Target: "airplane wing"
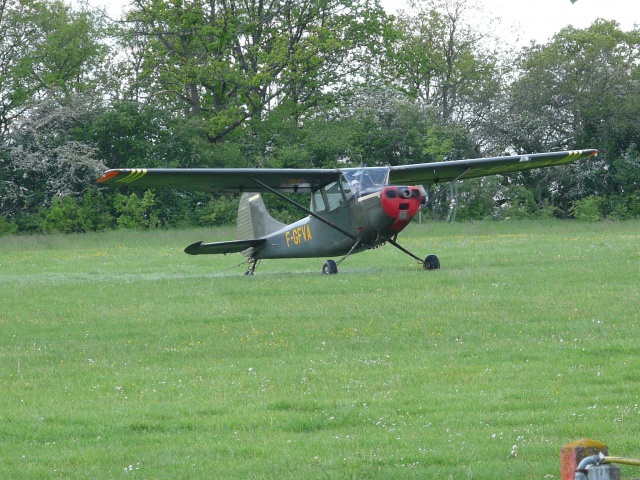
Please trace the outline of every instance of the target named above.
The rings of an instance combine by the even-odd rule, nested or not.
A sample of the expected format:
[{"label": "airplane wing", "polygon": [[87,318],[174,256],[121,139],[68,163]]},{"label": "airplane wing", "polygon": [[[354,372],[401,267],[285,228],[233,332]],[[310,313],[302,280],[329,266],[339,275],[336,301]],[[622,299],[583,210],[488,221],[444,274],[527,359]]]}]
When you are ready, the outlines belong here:
[{"label": "airplane wing", "polygon": [[[161,187],[212,192],[237,192],[250,191],[263,193],[269,191],[268,187],[281,192],[311,192],[340,179],[340,169],[259,169],[255,168],[225,169],[195,168],[197,169],[120,169],[108,170],[98,179],[98,183],[129,185],[144,187]],[[389,183],[399,185],[418,184],[429,185],[441,182],[446,182],[459,178],[464,179],[489,175],[512,173],[518,171],[569,163],[596,155],[598,150],[581,150],[449,161],[389,167]]]},{"label": "airplane wing", "polygon": [[163,187],[190,190],[213,192],[238,192],[247,191],[264,193],[268,190],[262,184],[282,192],[307,192],[314,191],[339,179],[341,172],[336,169],[258,169],[254,168],[228,169],[212,169],[122,169],[108,170],[98,179],[98,183],[105,184],[117,184],[144,187]]},{"label": "airplane wing", "polygon": [[504,174],[531,169],[565,164],[590,157],[597,154],[597,150],[589,149],[587,150],[579,150],[488,158],[448,161],[420,164],[397,166],[390,167],[390,183],[400,185],[418,184],[427,185],[450,181],[458,178],[463,179],[498,174]]},{"label": "airplane wing", "polygon": [[262,239],[255,239],[217,242],[213,243],[203,244],[202,241],[192,244],[185,248],[184,252],[191,255],[210,254],[216,254],[239,253],[249,248],[258,246],[266,241],[263,237]]}]

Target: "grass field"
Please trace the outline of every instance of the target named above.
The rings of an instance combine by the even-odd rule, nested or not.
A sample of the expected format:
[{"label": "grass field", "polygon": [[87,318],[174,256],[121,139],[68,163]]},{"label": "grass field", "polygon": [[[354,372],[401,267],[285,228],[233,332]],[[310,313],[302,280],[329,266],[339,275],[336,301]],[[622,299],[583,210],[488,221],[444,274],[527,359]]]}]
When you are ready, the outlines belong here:
[{"label": "grass field", "polygon": [[[222,271],[243,261],[241,255],[190,257],[181,250],[193,241],[233,239],[234,231],[120,232],[74,236],[0,237],[0,478],[319,479],[406,478],[461,479],[527,479],[560,478],[559,455],[562,445],[585,436],[608,443],[611,455],[640,458],[640,222],[584,224],[554,221],[411,226],[399,242],[419,254],[438,253],[443,270],[428,272],[391,246],[350,257],[335,276],[321,276],[322,259],[264,261],[253,278],[243,276],[243,267]],[[640,476],[635,467],[622,467],[623,477]]]}]

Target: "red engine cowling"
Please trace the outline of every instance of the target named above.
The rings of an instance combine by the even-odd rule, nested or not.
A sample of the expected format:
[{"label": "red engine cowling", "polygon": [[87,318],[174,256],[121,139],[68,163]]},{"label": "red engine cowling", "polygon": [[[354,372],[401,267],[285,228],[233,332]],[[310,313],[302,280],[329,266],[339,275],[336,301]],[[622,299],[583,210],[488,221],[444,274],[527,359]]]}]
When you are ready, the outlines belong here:
[{"label": "red engine cowling", "polygon": [[381,193],[381,203],[384,213],[395,220],[391,228],[392,231],[401,231],[418,212],[425,203],[426,197],[426,192],[422,186],[390,186],[384,188]]}]

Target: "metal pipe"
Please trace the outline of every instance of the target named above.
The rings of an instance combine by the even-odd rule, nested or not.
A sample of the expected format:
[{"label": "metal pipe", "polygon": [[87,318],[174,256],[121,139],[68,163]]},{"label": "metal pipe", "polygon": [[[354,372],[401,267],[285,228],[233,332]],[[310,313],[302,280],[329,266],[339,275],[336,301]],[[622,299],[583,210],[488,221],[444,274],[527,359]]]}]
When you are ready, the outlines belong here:
[{"label": "metal pipe", "polygon": [[623,464],[627,465],[640,466],[640,460],[622,458],[622,457],[605,456],[603,462],[604,463],[612,463]]},{"label": "metal pipe", "polygon": [[575,472],[575,480],[587,480],[588,476],[588,471],[587,467],[590,465],[598,465],[602,463],[611,463],[640,466],[640,460],[621,458],[623,457],[605,456],[601,451],[599,454],[586,457],[580,462]]},{"label": "metal pipe", "polygon": [[586,466],[593,465],[597,465],[603,461],[605,457],[601,451],[599,454],[586,457],[581,461],[575,471],[575,475],[574,480],[587,480],[588,471]]}]

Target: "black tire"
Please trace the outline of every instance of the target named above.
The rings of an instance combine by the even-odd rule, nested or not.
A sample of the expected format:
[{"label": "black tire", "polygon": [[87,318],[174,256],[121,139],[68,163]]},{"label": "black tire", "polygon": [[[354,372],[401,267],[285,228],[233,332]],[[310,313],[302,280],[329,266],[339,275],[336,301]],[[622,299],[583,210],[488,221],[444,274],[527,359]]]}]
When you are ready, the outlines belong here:
[{"label": "black tire", "polygon": [[440,269],[440,263],[438,257],[435,255],[428,255],[425,259],[423,263],[423,268],[426,270],[436,270]]},{"label": "black tire", "polygon": [[335,261],[331,260],[327,260],[323,265],[322,269],[322,273],[325,275],[330,275],[337,274],[338,272],[337,266]]}]

